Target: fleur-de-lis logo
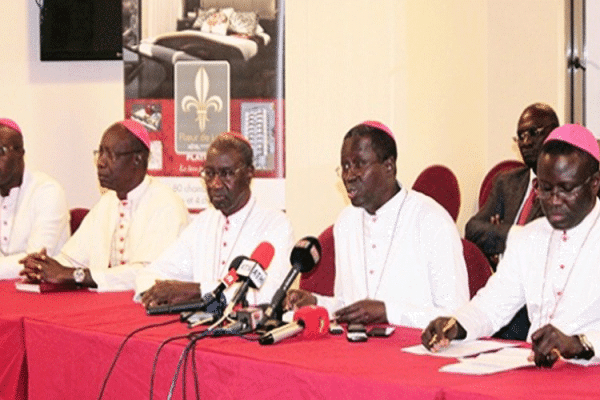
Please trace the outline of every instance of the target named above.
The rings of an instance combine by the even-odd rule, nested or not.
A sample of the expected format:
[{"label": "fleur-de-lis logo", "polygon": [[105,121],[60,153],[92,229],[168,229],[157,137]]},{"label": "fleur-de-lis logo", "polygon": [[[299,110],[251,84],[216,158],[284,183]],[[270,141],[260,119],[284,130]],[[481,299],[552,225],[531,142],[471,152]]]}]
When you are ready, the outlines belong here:
[{"label": "fleur-de-lis logo", "polygon": [[203,67],[200,67],[196,75],[195,84],[197,99],[189,95],[184,96],[182,100],[182,108],[185,112],[189,112],[192,108],[196,108],[196,120],[199,125],[200,131],[204,132],[206,128],[206,124],[209,120],[208,115],[208,110],[212,107],[215,112],[221,112],[223,105],[221,98],[215,95],[208,97],[210,83],[208,75]]}]

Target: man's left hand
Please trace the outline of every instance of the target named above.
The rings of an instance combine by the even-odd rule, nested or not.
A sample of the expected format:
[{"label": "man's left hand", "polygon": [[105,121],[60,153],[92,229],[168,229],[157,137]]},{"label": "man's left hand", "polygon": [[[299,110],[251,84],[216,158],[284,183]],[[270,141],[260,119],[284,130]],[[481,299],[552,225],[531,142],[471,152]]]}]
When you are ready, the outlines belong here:
[{"label": "man's left hand", "polygon": [[24,266],[24,268],[19,274],[34,282],[65,283],[73,281],[73,268],[69,268],[62,265],[55,260],[47,255],[45,249],[37,253],[30,254],[20,261]]},{"label": "man's left hand", "polygon": [[367,324],[388,323],[387,318],[385,305],[382,301],[365,299],[338,310],[335,312],[336,320],[339,322],[356,323]]},{"label": "man's left hand", "polygon": [[154,286],[153,286],[142,295],[141,301],[147,309],[149,307],[154,307],[159,305],[174,304],[190,301],[201,300],[200,284],[192,282],[185,282],[173,280],[157,280]]},{"label": "man's left hand", "polygon": [[533,361],[535,361],[536,366],[549,368],[561,357],[569,359],[574,357],[581,353],[584,349],[579,340],[576,336],[570,336],[566,335],[552,325],[548,324],[538,330],[532,334],[532,339]]}]

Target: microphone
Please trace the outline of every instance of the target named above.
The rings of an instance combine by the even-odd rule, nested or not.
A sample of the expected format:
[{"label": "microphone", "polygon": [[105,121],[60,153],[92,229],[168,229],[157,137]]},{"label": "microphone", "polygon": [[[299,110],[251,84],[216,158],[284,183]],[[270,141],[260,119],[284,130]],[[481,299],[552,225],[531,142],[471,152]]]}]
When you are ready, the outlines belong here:
[{"label": "microphone", "polygon": [[229,270],[227,274],[221,281],[219,285],[211,292],[206,293],[201,300],[197,301],[163,305],[149,308],[147,310],[147,315],[170,314],[186,312],[193,312],[203,310],[212,305],[215,301],[219,300],[223,291],[238,280],[238,275],[237,270],[244,261],[249,259],[244,256],[238,256],[231,262]]},{"label": "microphone", "polygon": [[267,275],[265,271],[270,264],[273,258],[275,249],[272,244],[265,242],[261,242],[253,252],[250,259],[243,260],[238,269],[237,274],[244,283],[238,288],[223,314],[224,316],[228,316],[236,305],[245,298],[246,292],[250,287],[260,289],[266,279]]},{"label": "microphone", "polygon": [[265,345],[277,343],[282,340],[296,335],[301,332],[303,338],[312,339],[322,336],[328,333],[329,329],[329,316],[327,311],[324,307],[316,306],[306,306],[297,310],[294,315],[294,322],[289,323],[274,329],[262,335],[259,339],[260,345]]},{"label": "microphone", "polygon": [[264,321],[271,319],[277,314],[281,313],[281,304],[285,297],[287,292],[299,274],[311,271],[321,258],[321,246],[318,240],[314,237],[303,237],[293,248],[290,256],[290,260],[292,267],[290,271],[279,288],[276,291],[270,303],[265,310],[264,315]]}]

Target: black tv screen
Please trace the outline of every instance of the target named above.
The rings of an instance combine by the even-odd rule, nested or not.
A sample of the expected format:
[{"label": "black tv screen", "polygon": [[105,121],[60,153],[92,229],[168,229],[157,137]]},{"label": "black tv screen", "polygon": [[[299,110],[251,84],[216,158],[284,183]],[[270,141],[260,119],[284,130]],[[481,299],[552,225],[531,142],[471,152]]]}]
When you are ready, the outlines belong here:
[{"label": "black tv screen", "polygon": [[40,23],[40,35],[41,61],[78,60],[122,60],[122,0],[44,0],[41,10]]}]

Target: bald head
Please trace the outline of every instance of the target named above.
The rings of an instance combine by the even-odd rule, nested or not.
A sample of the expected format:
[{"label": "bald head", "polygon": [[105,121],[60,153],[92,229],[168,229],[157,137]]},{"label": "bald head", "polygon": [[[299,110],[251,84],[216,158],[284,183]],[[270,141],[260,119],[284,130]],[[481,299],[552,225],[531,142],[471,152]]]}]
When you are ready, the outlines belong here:
[{"label": "bald head", "polygon": [[559,126],[559,120],[554,110],[549,105],[542,103],[536,103],[527,107],[522,113],[519,119],[517,129],[517,143],[524,162],[529,167],[536,171],[537,159],[544,141],[551,131]]},{"label": "bald head", "polygon": [[541,125],[553,125],[557,128],[559,124],[559,120],[555,111],[548,104],[542,103],[534,103],[526,108],[522,113],[519,119],[519,124],[525,120],[532,119]]},{"label": "bald head", "polygon": [[226,152],[232,150],[239,154],[240,158],[246,166],[252,166],[253,162],[253,151],[248,141],[238,134],[226,132],[219,135],[211,144],[208,151],[212,149],[217,151],[220,153]]}]

